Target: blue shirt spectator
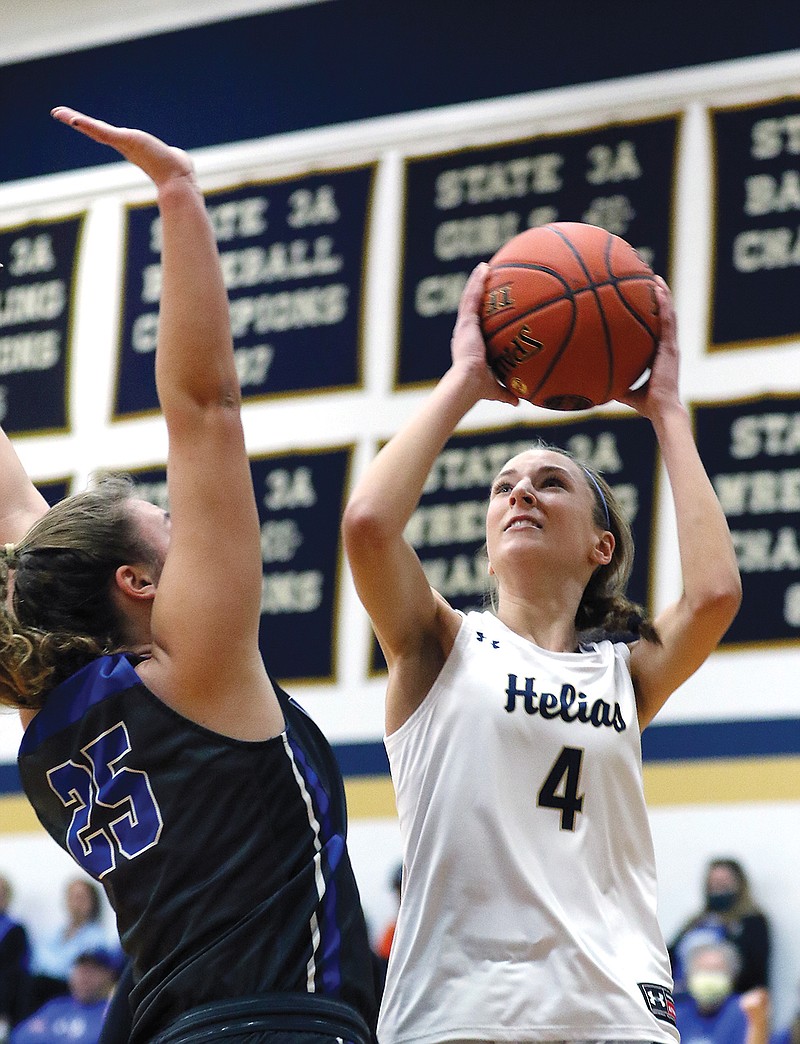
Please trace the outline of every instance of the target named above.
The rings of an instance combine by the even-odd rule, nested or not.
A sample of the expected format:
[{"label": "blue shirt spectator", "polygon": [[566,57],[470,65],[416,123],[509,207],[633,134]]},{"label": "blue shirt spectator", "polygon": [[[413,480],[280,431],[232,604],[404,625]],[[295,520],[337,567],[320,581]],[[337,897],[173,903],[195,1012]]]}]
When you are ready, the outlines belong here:
[{"label": "blue shirt spectator", "polygon": [[769,1044],[769,1000],[767,990],[760,986],[742,994],[735,991],[736,978],[741,966],[741,955],[731,942],[724,940],[705,942],[694,947],[686,955],[686,992],[675,997],[676,1024],[681,1036],[681,1044]]},{"label": "blue shirt spectator", "polygon": [[676,997],[676,1022],[680,1032],[682,1044],[744,1044],[747,1032],[748,1022],[739,1002],[739,995],[732,993],[717,1011],[707,1012],[702,1011],[693,997],[688,994]]},{"label": "blue shirt spectator", "polygon": [[121,971],[123,960],[121,952],[105,948],[96,948],[78,955],[69,973],[69,994],[51,999],[14,1029],[9,1039],[9,1044],[59,1044],[64,1041],[73,1044],[98,1044],[105,1015],[112,991]]},{"label": "blue shirt spectator", "polygon": [[97,1044],[108,1003],[107,999],[89,1004],[81,1004],[68,995],[51,999],[41,1008],[13,1030],[10,1037],[10,1044],[55,1044],[62,1041],[74,1044]]},{"label": "blue shirt spectator", "polygon": [[40,1010],[47,1000],[69,993],[68,980],[73,963],[78,955],[88,951],[111,946],[119,948],[118,938],[107,931],[102,922],[102,892],[87,876],[86,878],[72,878],[67,884],[65,892],[66,920],[62,927],[48,937],[36,940],[33,948],[24,1015],[29,1015]]}]

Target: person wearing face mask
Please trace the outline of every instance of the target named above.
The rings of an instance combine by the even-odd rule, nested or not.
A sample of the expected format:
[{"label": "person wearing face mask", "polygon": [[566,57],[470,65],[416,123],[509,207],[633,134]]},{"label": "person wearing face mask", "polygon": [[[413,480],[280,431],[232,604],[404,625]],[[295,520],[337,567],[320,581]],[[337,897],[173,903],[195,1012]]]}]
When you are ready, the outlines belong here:
[{"label": "person wearing face mask", "polygon": [[741,994],[733,988],[741,966],[741,959],[735,945],[725,940],[696,944],[687,954],[686,973],[686,992],[675,999],[676,1021],[682,1044],[769,1044],[769,998],[767,990],[761,986]]},{"label": "person wearing face mask", "polygon": [[729,858],[715,858],[708,863],[705,876],[705,901],[703,909],[686,922],[668,948],[672,964],[676,993],[686,989],[686,968],[688,951],[701,943],[726,940],[736,948],[739,958],[739,969],[734,980],[734,992],[744,993],[755,988],[769,986],[770,930],[768,918],[753,900],[745,871],[737,860]]}]

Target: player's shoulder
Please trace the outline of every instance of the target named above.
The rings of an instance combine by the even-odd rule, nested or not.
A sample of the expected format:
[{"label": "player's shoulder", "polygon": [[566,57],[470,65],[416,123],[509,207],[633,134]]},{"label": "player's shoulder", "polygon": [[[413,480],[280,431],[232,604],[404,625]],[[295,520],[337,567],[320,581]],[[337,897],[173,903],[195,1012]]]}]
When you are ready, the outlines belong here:
[{"label": "player's shoulder", "polygon": [[43,706],[26,726],[19,749],[20,757],[32,753],[46,740],[60,733],[66,734],[76,727],[90,714],[107,705],[109,699],[120,693],[142,686],[142,682],[135,670],[135,660],[122,652],[95,658],[61,681],[48,693]]}]

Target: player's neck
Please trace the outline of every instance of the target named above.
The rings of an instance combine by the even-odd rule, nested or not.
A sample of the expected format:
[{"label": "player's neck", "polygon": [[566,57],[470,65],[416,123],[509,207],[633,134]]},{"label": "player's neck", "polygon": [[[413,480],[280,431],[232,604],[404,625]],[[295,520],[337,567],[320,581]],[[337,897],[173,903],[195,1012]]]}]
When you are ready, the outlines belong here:
[{"label": "player's neck", "polygon": [[548,607],[519,600],[512,596],[507,596],[501,599],[497,614],[499,619],[511,630],[542,648],[554,652],[573,652],[577,646],[577,635],[574,622],[575,612],[565,612],[562,605]]}]

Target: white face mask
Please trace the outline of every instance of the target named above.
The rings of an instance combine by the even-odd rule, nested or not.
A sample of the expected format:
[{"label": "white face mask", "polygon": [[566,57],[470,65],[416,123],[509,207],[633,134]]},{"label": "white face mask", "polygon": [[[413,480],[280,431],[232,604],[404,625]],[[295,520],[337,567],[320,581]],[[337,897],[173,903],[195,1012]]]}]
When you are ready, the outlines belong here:
[{"label": "white face mask", "polygon": [[710,971],[698,971],[689,975],[687,981],[688,990],[701,1010],[707,1010],[712,1011],[718,1009],[727,998],[731,995],[733,986],[732,978],[724,971]]}]

